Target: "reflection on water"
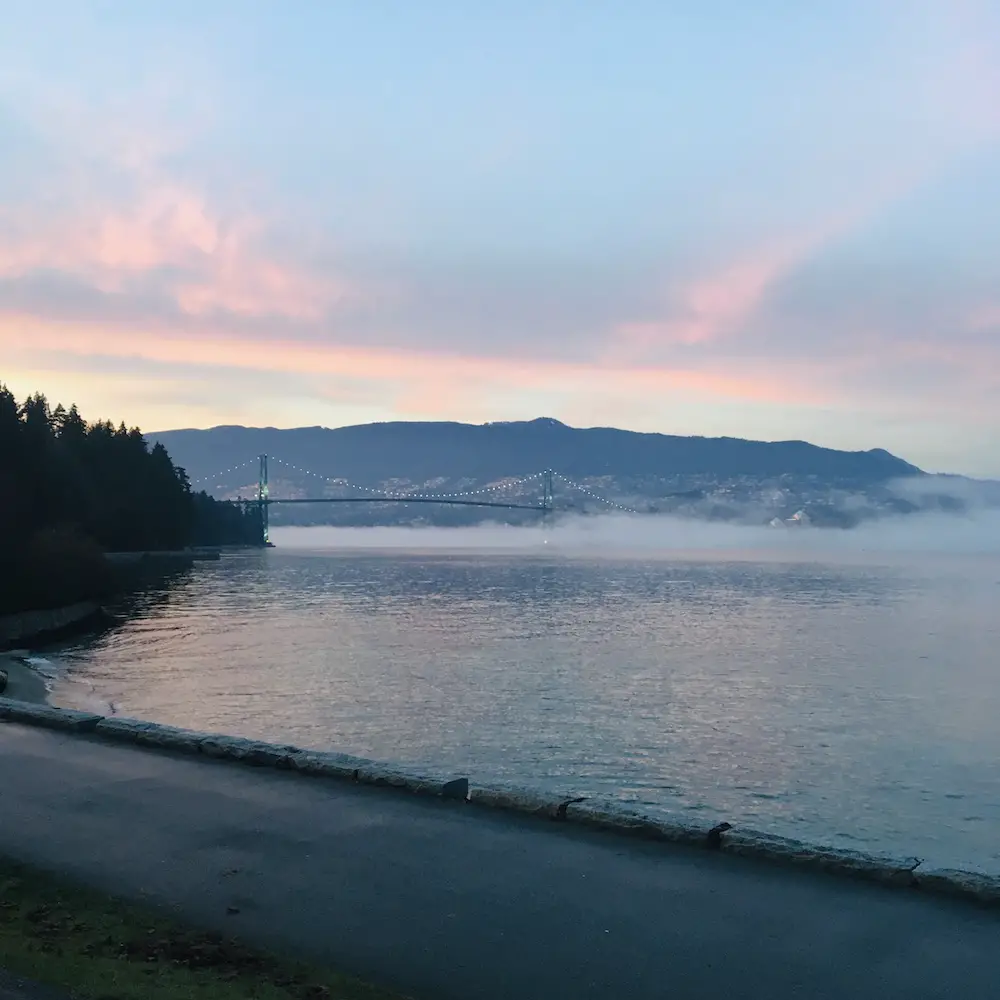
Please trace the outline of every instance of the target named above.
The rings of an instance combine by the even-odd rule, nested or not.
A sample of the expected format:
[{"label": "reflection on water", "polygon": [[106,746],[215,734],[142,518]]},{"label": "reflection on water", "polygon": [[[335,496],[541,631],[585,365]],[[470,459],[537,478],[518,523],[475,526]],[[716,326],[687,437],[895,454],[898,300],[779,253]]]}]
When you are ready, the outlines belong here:
[{"label": "reflection on water", "polygon": [[996,680],[1000,567],[995,557],[792,562],[715,552],[682,559],[568,558],[553,554],[328,553],[278,549],[199,564],[182,579],[133,599],[122,627],[60,652],[68,671],[55,690],[57,704],[111,703],[118,712],[183,726],[341,750],[445,770],[639,803],[651,810],[686,811],[816,841],[868,849],[913,851],[930,861],[1000,871],[1000,847],[994,835],[1000,821],[1000,685]]}]

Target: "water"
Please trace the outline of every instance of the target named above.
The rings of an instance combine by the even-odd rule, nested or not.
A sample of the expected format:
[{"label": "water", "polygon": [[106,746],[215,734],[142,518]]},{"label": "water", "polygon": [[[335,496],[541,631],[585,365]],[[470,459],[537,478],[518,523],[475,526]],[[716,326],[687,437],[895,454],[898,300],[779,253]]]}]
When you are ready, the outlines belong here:
[{"label": "water", "polygon": [[539,545],[537,531],[498,536],[519,541],[505,551],[463,552],[476,533],[427,533],[419,539],[452,538],[451,550],[404,551],[405,532],[349,536],[381,540],[382,549],[347,552],[314,549],[324,531],[292,529],[279,536],[284,548],[198,564],[178,581],[135,599],[121,628],[50,654],[62,670],[53,695],[57,704],[112,707],[122,715],[398,761],[441,771],[620,800],[702,821],[728,821],[819,843],[916,855],[931,863],[1000,872],[1000,679],[998,675],[1000,555],[844,551],[779,542],[771,550],[739,551],[728,536],[714,550],[625,554],[564,544]]}]

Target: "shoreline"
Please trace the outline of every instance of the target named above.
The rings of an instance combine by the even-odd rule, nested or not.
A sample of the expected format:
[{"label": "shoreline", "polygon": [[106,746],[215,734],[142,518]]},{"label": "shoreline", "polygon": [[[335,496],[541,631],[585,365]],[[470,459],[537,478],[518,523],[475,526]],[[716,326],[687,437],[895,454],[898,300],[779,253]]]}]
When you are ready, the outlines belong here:
[{"label": "shoreline", "polygon": [[[64,635],[98,626],[111,619],[101,601],[111,595],[103,592],[72,603],[52,607],[32,608],[0,615],[0,653],[46,642]],[[103,562],[117,571],[188,568],[199,562],[220,561],[224,552],[234,552],[251,546],[198,546],[182,550],[119,552],[102,552]],[[119,578],[116,585],[116,591],[122,587],[124,580]]]},{"label": "shoreline", "polygon": [[11,650],[0,653],[0,670],[7,674],[7,685],[0,694],[0,698],[20,701],[30,705],[51,707],[48,699],[50,693],[43,677],[20,657],[27,654],[27,650]]},{"label": "shoreline", "polygon": [[86,600],[55,608],[26,611],[0,616],[0,653],[22,649],[26,646],[46,642],[57,637],[96,626],[107,619],[107,613],[97,600]]},{"label": "shoreline", "polygon": [[450,1000],[661,999],[666,995],[728,998],[849,997],[853,1000],[985,998],[995,995],[997,912],[922,892],[891,892],[880,886],[688,848],[622,839],[593,829],[437,798],[283,773],[271,767],[238,767],[192,755],[157,753],[71,733],[0,723],[4,808],[18,821],[0,824],[0,854],[90,885],[106,895],[150,902],[186,921],[279,954],[287,952],[412,995]]},{"label": "shoreline", "polygon": [[[28,665],[16,664],[21,669],[11,674],[24,689],[42,697],[36,703],[0,695],[0,721],[58,730],[84,740],[120,744],[170,754],[210,758],[212,762],[237,764],[433,797],[492,811],[501,811],[637,839],[684,846],[768,862],[778,867],[795,867],[841,875],[886,886],[951,897],[1000,909],[1000,876],[978,871],[925,866],[922,860],[911,855],[873,854],[802,842],[722,821],[711,827],[641,813],[619,803],[508,785],[481,784],[466,775],[425,774],[406,767],[332,751],[318,751],[221,734],[195,731],[134,719],[52,707],[47,703],[44,682]],[[33,673],[38,685],[24,672]]]}]

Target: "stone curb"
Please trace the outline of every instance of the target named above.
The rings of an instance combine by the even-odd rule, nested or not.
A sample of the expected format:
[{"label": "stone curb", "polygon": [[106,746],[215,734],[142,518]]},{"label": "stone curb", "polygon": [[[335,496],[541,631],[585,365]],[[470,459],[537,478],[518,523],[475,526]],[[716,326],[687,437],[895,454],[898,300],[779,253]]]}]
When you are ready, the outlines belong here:
[{"label": "stone curb", "polygon": [[232,736],[188,730],[146,721],[114,716],[110,717],[24,702],[0,697],[0,719],[49,728],[93,734],[106,740],[230,761],[252,766],[292,770],[308,775],[352,781],[356,783],[395,788],[417,794],[464,800],[468,794],[468,779],[461,777],[443,777],[418,774],[407,769],[341,753],[305,750],[291,745],[279,745]]},{"label": "stone curb", "polygon": [[94,731],[104,717],[94,714],[57,708],[0,697],[0,718],[33,725],[67,731],[88,732]]},{"label": "stone curb", "polygon": [[992,907],[1000,907],[1000,877],[956,869],[922,868],[920,859],[871,854],[805,843],[748,829],[735,830],[729,823],[700,826],[641,813],[619,803],[552,794],[514,786],[476,787],[470,790],[469,801],[476,805],[513,811],[647,840],[693,846],[733,855],[844,875],[894,887],[917,889],[972,901]]},{"label": "stone curb", "polygon": [[735,830],[728,822],[711,827],[693,825],[641,813],[615,802],[565,797],[510,786],[471,789],[468,800],[477,805],[512,810],[648,840],[696,846],[728,854],[844,875],[890,886],[916,889],[973,901],[990,906],[1000,906],[1000,877],[958,869],[922,868],[920,859],[879,855],[809,844],[748,829]]},{"label": "stone curb", "polygon": [[302,774],[407,791],[416,794],[463,801],[482,808],[497,809],[654,841],[687,845],[813,870],[832,872],[891,886],[915,889],[1000,908],[1000,876],[946,868],[923,869],[920,859],[884,856],[815,845],[721,823],[711,828],[643,814],[617,802],[566,796],[513,785],[471,786],[466,777],[448,778],[418,774],[407,769],[341,753],[317,751],[223,735],[187,730],[140,720],[97,715],[0,697],[0,719],[72,732],[94,734],[108,740],[232,761],[245,765],[293,770]]}]

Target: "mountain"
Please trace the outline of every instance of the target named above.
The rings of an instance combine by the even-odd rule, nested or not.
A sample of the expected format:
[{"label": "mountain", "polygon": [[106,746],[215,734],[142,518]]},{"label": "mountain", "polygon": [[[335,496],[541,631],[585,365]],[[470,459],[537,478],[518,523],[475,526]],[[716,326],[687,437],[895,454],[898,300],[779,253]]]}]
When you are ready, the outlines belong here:
[{"label": "mountain", "polygon": [[[289,467],[374,488],[389,481],[412,483],[485,483],[551,469],[573,479],[601,479],[631,486],[669,484],[679,489],[739,480],[770,481],[783,477],[816,482],[832,487],[860,490],[898,478],[922,475],[921,470],[884,450],[849,452],[823,448],[801,441],[764,442],[730,438],[687,437],[604,428],[573,428],[551,418],[477,425],[448,422],[401,422],[365,424],[334,429],[315,427],[288,429],[221,426],[205,430],[175,430],[146,435],[150,442],[161,442],[195,482],[210,476],[214,486],[231,489],[254,481],[257,455],[271,456],[270,478],[309,481]],[[251,464],[224,477],[218,474],[246,461]]]}]

